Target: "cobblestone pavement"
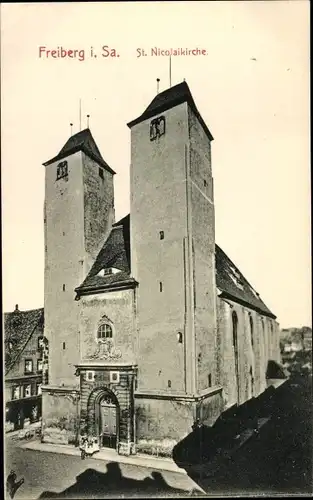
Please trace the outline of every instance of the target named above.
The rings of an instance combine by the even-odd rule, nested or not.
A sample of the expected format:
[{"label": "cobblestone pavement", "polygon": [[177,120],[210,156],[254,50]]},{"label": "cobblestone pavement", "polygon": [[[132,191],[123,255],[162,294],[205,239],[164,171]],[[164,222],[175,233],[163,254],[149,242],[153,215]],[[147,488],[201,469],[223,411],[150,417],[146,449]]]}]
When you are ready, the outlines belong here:
[{"label": "cobblestone pavement", "polygon": [[157,471],[149,468],[94,459],[87,459],[83,461],[78,457],[54,453],[29,450],[20,448],[22,442],[9,436],[6,440],[6,478],[11,468],[15,471],[19,480],[22,475],[26,480],[17,491],[14,497],[15,500],[29,500],[41,498],[112,498],[134,496],[140,497],[153,496],[187,496],[198,486],[186,475],[169,471]]}]

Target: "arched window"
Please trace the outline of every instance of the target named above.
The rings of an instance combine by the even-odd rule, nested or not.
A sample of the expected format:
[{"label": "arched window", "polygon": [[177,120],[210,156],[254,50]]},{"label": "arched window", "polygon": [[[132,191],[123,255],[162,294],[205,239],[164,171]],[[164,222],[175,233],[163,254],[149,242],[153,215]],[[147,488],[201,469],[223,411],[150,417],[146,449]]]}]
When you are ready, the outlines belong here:
[{"label": "arched window", "polygon": [[109,323],[101,323],[99,327],[98,326],[97,336],[98,340],[103,340],[108,338],[112,338],[113,334],[112,327]]},{"label": "arched window", "polygon": [[251,343],[253,349],[254,346],[254,337],[253,324],[253,320],[251,314],[249,316],[250,327]]},{"label": "arched window", "polygon": [[238,319],[237,315],[235,311],[233,311],[232,315],[233,333],[233,345],[235,349],[236,352],[237,350],[237,343],[238,345],[237,337]]},{"label": "arched window", "polygon": [[240,398],[240,387],[239,372],[238,343],[238,317],[235,311],[233,311],[232,314],[232,321],[233,343],[234,352],[235,368],[235,372],[237,391],[237,401],[239,404]]}]

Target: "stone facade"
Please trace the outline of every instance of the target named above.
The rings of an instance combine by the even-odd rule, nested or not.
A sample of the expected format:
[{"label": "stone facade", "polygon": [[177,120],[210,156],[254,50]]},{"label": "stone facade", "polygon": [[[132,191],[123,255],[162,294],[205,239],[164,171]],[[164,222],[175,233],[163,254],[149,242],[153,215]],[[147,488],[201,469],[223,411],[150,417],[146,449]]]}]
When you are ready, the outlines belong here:
[{"label": "stone facade", "polygon": [[69,388],[54,386],[43,386],[42,397],[42,410],[43,414],[42,431],[42,442],[60,444],[77,444],[79,429],[79,391]]},{"label": "stone facade", "polygon": [[[122,290],[118,291],[114,291],[104,294],[94,294],[82,297],[81,301],[80,316],[81,348],[81,362],[95,362],[100,361],[108,365],[118,362],[129,363],[135,363],[136,358],[137,346],[135,303],[135,294],[134,290]],[[112,337],[104,343],[99,343],[97,337],[98,328],[103,318],[111,324],[113,332]]]},{"label": "stone facade", "polygon": [[17,429],[23,428],[25,423],[39,420],[42,412],[42,398],[41,393],[43,381],[43,375],[47,369],[47,361],[45,356],[44,329],[44,314],[43,309],[24,311],[20,311],[17,305],[15,311],[4,315],[5,372],[5,381],[4,386],[6,415],[4,420],[9,423],[8,426]]},{"label": "stone facade", "polygon": [[[60,409],[59,418],[63,418],[62,412],[63,405],[54,404],[54,395],[55,387],[62,387],[69,391],[79,389],[78,379],[75,375],[75,366],[80,359],[80,343],[79,302],[75,300],[75,289],[84,279],[95,259],[100,244],[114,221],[113,173],[100,167],[82,151],[75,151],[64,159],[47,162],[45,166],[45,193],[44,216],[45,252],[45,295],[44,299],[45,321],[45,335],[49,342],[49,360],[50,364],[49,377],[50,390],[45,392],[44,419],[48,421],[52,415],[56,419],[54,407]],[[60,176],[60,165],[67,165]]]},{"label": "stone facade", "polygon": [[194,422],[198,420],[207,425],[212,425],[221,413],[224,407],[221,386],[206,392],[201,396],[195,397],[187,397],[183,394],[179,395],[175,394],[161,394],[135,393],[135,399],[137,450],[143,452],[155,455],[166,456],[171,456],[173,447],[182,439],[191,432]]},{"label": "stone facade", "polygon": [[280,361],[278,327],[273,315],[238,270],[221,250],[218,260],[215,239],[215,217],[211,151],[212,137],[195,106],[187,84],[183,83],[157,97],[140,117],[129,124],[131,131],[131,167],[130,171],[131,215],[114,224],[114,203],[113,172],[103,160],[88,129],[69,139],[68,155],[61,149],[62,161],[68,164],[68,177],[55,180],[59,159],[46,163],[45,235],[46,244],[45,293],[46,335],[50,342],[50,385],[44,389],[43,404],[44,415],[43,434],[47,442],[76,442],[85,433],[99,440],[100,446],[111,446],[124,455],[138,451],[161,455],[170,455],[174,445],[191,432],[195,422],[211,426],[224,410],[260,394],[266,387],[266,373],[268,360]]},{"label": "stone facade", "polygon": [[[278,323],[273,319],[262,315],[251,309],[240,305],[233,301],[217,298],[217,323],[219,344],[218,349],[220,362],[219,371],[219,380],[224,389],[225,407],[243,403],[252,397],[256,397],[266,389],[266,377],[267,365],[270,360],[280,363]],[[238,361],[238,376],[236,376],[236,364],[233,332],[234,334],[234,317],[237,317]]]},{"label": "stone facade", "polygon": [[[106,169],[98,166],[98,164],[84,153],[82,153],[84,194],[84,228],[86,252],[89,257],[89,269],[97,256],[104,241],[110,233],[112,225],[115,221],[114,194],[113,175]],[[87,273],[88,269],[84,271]]]},{"label": "stone facade", "polygon": [[[116,408],[117,435],[116,444],[116,448],[120,454],[130,454],[135,452],[134,404],[134,389],[136,382],[136,367],[131,365],[117,365],[109,367],[88,365],[80,365],[79,369],[81,393],[80,420],[80,434],[86,433],[91,436],[99,438],[99,424],[97,414],[98,406],[102,398],[108,395],[112,398]],[[87,372],[91,372],[95,374],[90,382],[87,377]],[[112,381],[112,373],[118,373],[118,381]]]}]

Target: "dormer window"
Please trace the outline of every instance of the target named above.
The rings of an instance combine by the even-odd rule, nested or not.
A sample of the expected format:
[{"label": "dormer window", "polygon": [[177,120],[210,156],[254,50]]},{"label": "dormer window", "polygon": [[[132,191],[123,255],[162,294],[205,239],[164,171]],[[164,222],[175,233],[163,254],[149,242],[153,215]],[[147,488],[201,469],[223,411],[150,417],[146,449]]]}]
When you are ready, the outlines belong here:
[{"label": "dormer window", "polygon": [[66,161],[62,161],[62,162],[58,164],[57,169],[57,179],[55,180],[59,180],[60,179],[68,176],[68,162]]},{"label": "dormer window", "polygon": [[162,116],[152,120],[150,124],[150,141],[156,140],[158,138],[165,134],[165,118],[166,117]]},{"label": "dormer window", "polygon": [[113,267],[109,267],[111,268],[104,268],[99,271],[98,276],[102,276],[103,277],[109,275],[117,274],[117,273],[121,272],[121,270]]},{"label": "dormer window", "polygon": [[229,268],[229,272],[228,274],[230,278],[236,286],[238,288],[242,290],[244,290],[243,284],[242,283],[242,279],[240,273],[234,268],[230,266]]}]

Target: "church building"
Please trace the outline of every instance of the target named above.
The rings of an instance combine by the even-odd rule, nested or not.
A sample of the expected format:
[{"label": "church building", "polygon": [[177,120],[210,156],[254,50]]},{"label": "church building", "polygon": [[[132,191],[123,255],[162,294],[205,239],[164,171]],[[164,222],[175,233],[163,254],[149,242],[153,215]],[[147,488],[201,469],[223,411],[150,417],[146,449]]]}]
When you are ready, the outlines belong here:
[{"label": "church building", "polygon": [[130,184],[130,214],[116,222],[114,204],[114,171],[105,161],[88,128],[71,136],[57,155],[45,163],[45,196],[44,217],[45,239],[45,336],[49,342],[49,385],[42,386],[43,441],[76,445],[83,433],[97,438],[100,446],[115,448],[121,455],[141,452],[170,454],[175,444],[190,433],[195,421],[211,426],[223,411],[261,394],[267,387],[266,373],[268,361],[280,361],[279,328],[276,318],[240,271],[215,242],[215,216],[211,150],[213,136],[199,113],[186,81],[158,94],[139,117],[129,122],[131,149]]}]

